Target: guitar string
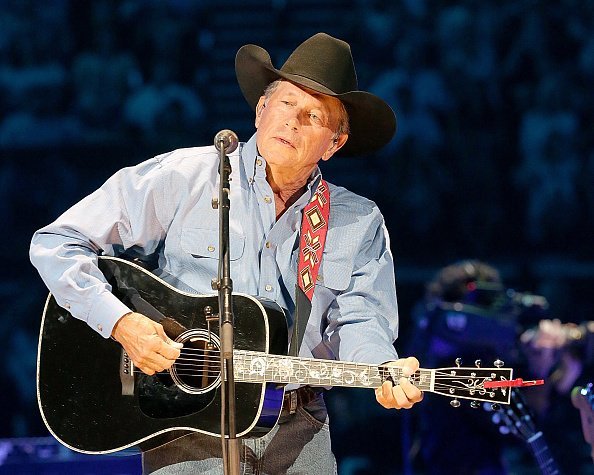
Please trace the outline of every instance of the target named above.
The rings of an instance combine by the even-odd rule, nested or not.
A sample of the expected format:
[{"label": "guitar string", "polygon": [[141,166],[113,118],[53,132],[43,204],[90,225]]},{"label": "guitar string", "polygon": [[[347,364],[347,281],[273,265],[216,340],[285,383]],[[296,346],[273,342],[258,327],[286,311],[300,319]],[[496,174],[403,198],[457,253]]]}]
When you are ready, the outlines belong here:
[{"label": "guitar string", "polygon": [[[175,363],[176,367],[181,367],[185,369],[193,369],[200,370],[208,367],[210,371],[219,371],[220,365],[220,361],[211,359],[183,359],[178,358]],[[480,380],[488,380],[492,379],[484,376],[468,375],[452,375],[446,372],[436,371],[437,381],[449,380],[453,381],[460,380],[469,380],[473,381]],[[341,369],[343,371],[352,371],[363,370],[362,373],[369,369],[380,371],[384,370],[389,374],[394,367],[390,367],[382,366],[369,368],[368,366],[361,366],[345,364]],[[332,368],[322,368],[326,364],[321,362],[316,365],[315,359],[313,364],[309,364],[296,365],[300,367],[309,365],[313,371],[323,371],[328,373],[332,372]],[[250,358],[240,359],[234,362],[238,364],[244,363],[249,365]],[[400,368],[396,368],[396,376],[399,377],[401,373]],[[416,374],[412,376],[420,377],[422,374]],[[278,360],[283,360],[281,356]],[[277,371],[279,369],[272,369]]]},{"label": "guitar string", "polygon": [[[250,374],[255,375],[252,379],[259,380],[263,379],[274,380],[280,377],[292,381],[312,380],[321,381],[345,381],[345,378],[340,376],[334,376],[330,373],[323,373],[318,376],[307,372],[307,370],[295,371],[291,374],[284,371],[272,368],[264,370],[264,372],[247,372],[246,380],[250,378]],[[205,376],[212,378],[216,378],[220,373],[218,368],[205,367],[202,371],[193,371],[192,368],[184,368],[180,371],[174,371],[178,376],[199,378]],[[459,384],[451,384],[451,377],[449,382],[438,379],[434,381],[434,388],[437,390],[447,390],[452,389],[462,391],[482,391],[486,390],[478,385],[469,388]],[[366,375],[367,380],[383,383],[387,378],[377,374]],[[420,375],[413,375],[412,383],[418,386],[423,385],[429,385],[430,383],[421,380]],[[238,374],[246,375],[246,372],[239,370]],[[355,376],[353,381],[362,381]],[[460,378],[453,381],[460,382]],[[135,372],[141,373],[140,369]],[[300,374],[305,375],[300,378]],[[160,372],[166,374],[169,372]]]},{"label": "guitar string", "polygon": [[[336,379],[328,379],[313,377],[298,378],[282,378],[282,376],[272,372],[268,372],[265,374],[259,374],[252,378],[246,377],[239,382],[256,383],[264,383],[272,380],[282,379],[276,382],[284,382],[283,379],[286,379],[287,383],[297,382],[317,385],[322,386],[328,385],[333,386],[338,384],[332,384],[334,383],[341,382]],[[344,386],[369,387],[373,385],[373,383],[379,383],[384,382],[378,377],[369,378],[371,382],[368,386],[359,381],[354,381],[348,384],[343,381],[342,382]],[[200,379],[204,375],[186,374],[177,373],[178,376],[194,377]],[[426,383],[416,385],[422,390],[429,390],[429,385]],[[216,380],[220,373],[217,372],[208,376],[208,380]],[[145,374],[138,370],[134,370],[134,374]],[[158,375],[167,375],[167,372],[159,372]]]},{"label": "guitar string", "polygon": [[[252,357],[253,358],[264,356],[271,358],[281,358],[299,360],[300,358],[298,357],[282,355],[277,355],[263,352],[261,353],[248,350],[236,349],[236,353],[248,358]],[[481,368],[463,367],[457,368],[451,367],[453,368],[439,368],[434,371],[439,372],[445,372],[446,370],[453,371],[460,370],[485,372],[486,371],[505,372],[509,369],[493,368]],[[197,348],[188,347],[184,346],[181,350],[183,355],[184,352],[203,352],[214,356],[220,354],[220,349],[216,348],[213,349]],[[366,363],[344,362],[331,360],[330,362],[333,364],[341,363],[358,365],[356,364],[366,365]],[[381,365],[378,367],[389,368],[396,368],[393,366]],[[317,361],[327,361],[325,360],[314,360]]]},{"label": "guitar string", "polygon": [[[298,364],[304,365],[319,366],[327,365],[332,366],[343,366],[343,369],[363,369],[376,368],[385,370],[389,372],[394,370],[397,374],[401,372],[401,368],[388,366],[375,366],[362,363],[361,364],[336,361],[327,362],[324,360],[307,360],[307,362],[302,362],[296,359],[292,359],[291,357],[275,356],[266,355],[266,358],[273,361],[294,361]],[[219,358],[212,357],[209,355],[202,356],[199,358],[189,358],[182,354],[182,356],[178,357],[175,364],[191,366],[193,363],[197,363],[220,362]],[[257,356],[253,357],[249,355],[242,357],[238,357],[235,362],[250,362],[259,357]]]},{"label": "guitar string", "polygon": [[[480,401],[492,403],[504,402],[491,396],[491,392],[484,392],[479,389],[470,389],[457,386],[443,385],[434,385],[433,392],[441,391],[448,397],[460,397],[464,395]],[[318,378],[304,378],[300,379],[292,378],[287,378],[284,380],[280,379],[279,383],[302,383],[317,386],[346,386],[364,388],[375,388],[383,381],[378,378],[371,378],[370,383],[366,384],[359,381],[355,381],[347,383],[343,381],[329,380],[321,380]],[[239,381],[246,383],[257,383],[262,384],[278,378],[277,374],[268,373],[254,378],[246,378]],[[415,385],[423,391],[431,391],[431,386],[427,383],[416,383]],[[210,383],[202,387],[206,387],[215,382],[220,373],[213,376],[209,376]],[[454,389],[454,393],[449,393],[449,389]],[[143,373],[135,369],[135,373]],[[195,375],[185,375],[187,376],[200,377]],[[167,374],[162,372],[158,374]]]},{"label": "guitar string", "polygon": [[[269,359],[278,359],[301,362],[301,358],[282,355],[277,355],[265,353],[253,353],[245,352],[245,350],[236,350],[238,355],[245,360],[254,359],[262,357]],[[382,365],[375,366],[364,363],[348,362],[329,360],[306,359],[307,364],[316,363],[322,364],[326,363],[332,365],[341,364],[365,367],[373,366],[373,367],[396,370],[402,369],[396,366]],[[198,360],[205,359],[210,359],[214,360],[220,358],[212,353],[221,353],[217,350],[209,350],[182,348],[182,356],[186,356],[185,360],[189,361],[193,360],[193,355],[188,355],[184,353],[187,350],[198,351],[206,353],[205,355],[201,355]],[[500,371],[499,369],[491,368],[460,368],[456,370],[477,371],[483,373],[487,371]],[[453,371],[448,368],[442,368],[440,369],[435,369],[436,373],[449,374],[446,370]],[[180,357],[178,360],[185,359]]]},{"label": "guitar string", "polygon": [[[202,370],[202,374],[176,372],[177,376],[196,377],[204,376],[203,368],[207,368],[208,378],[215,379],[220,373],[220,358],[214,354],[221,352],[217,349],[191,348],[182,348],[182,356],[176,360],[176,366],[181,367],[185,370]],[[307,375],[303,378],[296,380],[309,382],[313,380],[330,382],[340,380],[340,378],[332,377],[327,369],[321,367],[325,365],[334,366],[342,366],[342,370],[347,372],[362,370],[362,372],[371,369],[377,369],[378,373],[367,376],[370,381],[382,382],[388,379],[379,374],[381,370],[388,373],[396,372],[396,375],[388,374],[388,376],[401,377],[401,368],[390,366],[379,366],[370,368],[369,365],[353,363],[331,361],[327,363],[323,361],[308,360],[308,364],[313,366],[315,371],[324,370],[322,376]],[[466,379],[476,380],[477,376],[452,375],[446,371],[436,370],[435,374],[443,379],[457,380]],[[433,387],[438,390],[461,389],[459,385],[449,385],[436,380]],[[278,361],[285,360],[297,360],[296,364],[301,364],[297,359],[280,355],[263,354],[266,358]],[[239,358],[239,362],[250,363],[255,357],[259,359],[260,355],[247,353],[238,353],[244,358]],[[256,373],[259,377],[269,376],[271,378],[280,376],[284,372],[274,369],[266,369],[264,375]],[[412,382],[418,386],[423,384],[420,380],[420,374],[412,375]],[[192,354],[186,355],[186,353],[200,352],[199,358],[195,358]],[[288,381],[294,381],[296,377],[288,377]],[[475,391],[481,391],[481,388],[471,388]],[[489,369],[480,369],[484,372]],[[134,371],[141,374],[141,371]],[[255,378],[258,382],[260,378]],[[464,388],[469,391],[472,389]]]},{"label": "guitar string", "polygon": [[[461,392],[467,392],[470,397],[487,402],[501,402],[491,396],[491,394],[496,394],[497,391],[485,391],[478,388],[467,388],[456,385],[439,384],[434,384],[434,391],[438,390],[446,392],[452,389],[456,392],[447,395],[451,397],[459,396]],[[315,383],[320,386],[329,385],[336,385],[337,380],[328,379],[328,378],[323,379],[309,375],[309,377],[300,378],[292,377],[285,378],[287,383],[295,382],[312,384]],[[266,371],[265,374],[259,374],[251,378],[247,377],[241,382],[248,382],[261,383],[276,379],[282,376],[275,372]],[[358,387],[369,387],[376,383],[376,385],[385,381],[376,375],[369,378],[370,384],[365,384],[356,380],[351,383],[346,384],[344,380],[342,385]],[[412,381],[422,390],[430,390],[430,384],[426,382]],[[219,376],[219,372],[216,372],[212,375],[208,375],[209,379],[214,380]],[[200,378],[200,375],[191,374],[177,374],[180,376],[186,376]],[[487,399],[483,396],[487,393],[491,398]],[[135,370],[136,373],[142,373],[139,370]],[[158,374],[167,374],[165,371]]]},{"label": "guitar string", "polygon": [[[362,384],[361,380],[355,379],[348,383],[343,379],[339,378],[325,377],[321,377],[306,375],[302,378],[294,375],[286,375],[276,372],[267,372],[263,374],[259,373],[244,376],[241,382],[266,382],[270,381],[281,382],[315,382],[324,385],[324,384],[333,385],[332,383],[341,382],[345,385],[351,385]],[[458,385],[438,384],[434,384],[434,389],[445,391],[451,389],[460,392],[481,392],[489,393],[497,391],[486,391],[480,388],[468,388]],[[184,373],[175,372],[177,376],[199,378],[204,377],[204,374]],[[416,381],[412,381],[417,387],[430,388],[430,384],[426,382]],[[386,380],[376,376],[371,376],[367,380],[380,384]],[[218,372],[211,372],[206,376],[210,379],[215,379],[221,374]],[[142,373],[139,369],[134,371],[139,374]],[[166,375],[168,372],[161,372],[158,374]]]},{"label": "guitar string", "polygon": [[[308,375],[304,378],[300,378],[293,375],[288,375],[287,382],[306,382],[310,383],[315,382],[321,385],[327,384],[332,385],[332,382],[340,381],[340,378],[324,377],[319,377]],[[265,371],[265,373],[257,373],[250,379],[248,376],[240,382],[265,382],[272,380],[283,379],[283,374],[276,371]],[[480,388],[467,388],[449,384],[439,383],[434,383],[434,389],[445,391],[451,389],[470,392],[472,391],[479,392],[483,390]],[[422,389],[429,390],[430,384],[426,382],[425,383],[413,379],[413,383]],[[179,376],[202,378],[204,374],[187,373],[175,372]],[[369,380],[380,384],[386,380],[377,375],[370,375]],[[210,379],[216,379],[221,373],[215,370],[210,370],[207,377]],[[351,383],[346,384],[344,380],[342,382],[347,385],[363,384],[359,381],[355,380]],[[135,369],[133,373],[140,374],[145,374],[140,370]],[[166,375],[170,373],[163,371],[156,374]]]},{"label": "guitar string", "polygon": [[[372,367],[350,363],[335,362],[327,363],[320,361],[312,360],[311,364],[309,359],[307,363],[300,363],[300,361],[296,361],[296,366],[310,366],[313,371],[331,371],[331,369],[324,368],[324,366],[342,366],[342,371],[359,371],[364,372],[367,370],[372,370],[383,371],[387,373],[397,372],[395,375],[389,373],[389,376],[401,377],[401,369],[397,367],[382,366]],[[200,369],[206,367],[220,366],[220,360],[212,358],[180,358],[176,360],[175,365],[179,367],[192,368]],[[437,370],[435,374],[441,379],[459,380],[463,379],[478,380],[483,379],[488,380],[492,379],[485,376],[469,375],[453,375],[447,372]],[[238,358],[235,363],[249,364],[253,361],[249,358]],[[285,361],[284,357],[272,357],[268,359],[275,361]],[[288,358],[289,362],[292,359]]]},{"label": "guitar string", "polygon": [[[264,357],[270,360],[296,361],[298,364],[341,365],[353,368],[368,368],[370,365],[363,363],[359,363],[335,361],[317,360],[313,359],[307,360],[307,362],[301,363],[299,358],[280,355],[275,355],[263,353],[261,354],[244,353],[241,349],[238,353],[240,357],[239,360],[250,361],[256,358]],[[497,377],[497,372],[502,372],[497,368],[464,368],[454,369],[444,368],[435,370],[436,375],[449,375],[455,379],[467,377],[474,378],[489,378],[493,376],[482,376],[475,374],[463,374],[461,375],[457,374],[451,375],[451,371],[459,371],[463,370],[484,373],[489,371]],[[187,349],[189,350],[202,351],[208,354],[200,355],[200,358],[196,359],[191,355],[184,354],[185,347],[180,357],[175,361],[219,361],[219,357],[210,353],[221,353],[217,350]],[[401,372],[401,368],[393,366],[382,365],[371,367],[376,368],[380,368],[389,371]],[[503,372],[508,372],[504,368]]]},{"label": "guitar string", "polygon": [[[299,358],[280,355],[262,354],[263,355],[239,352],[239,361],[249,362],[256,358],[264,357],[270,360],[276,361],[280,360],[285,361],[294,361],[298,364],[315,365],[320,366],[326,364],[331,366],[342,365],[344,370],[366,369],[370,368],[369,364],[335,361],[329,361],[312,359],[302,363]],[[491,368],[471,368],[449,369],[446,370],[442,369],[435,369],[436,376],[447,377],[454,379],[466,378],[491,380],[493,376],[497,377],[497,372],[502,370]],[[181,361],[187,362],[220,361],[220,357],[209,354],[211,353],[221,353],[216,350],[205,350],[208,354],[202,355],[197,359],[190,357],[193,355],[185,355],[184,353],[176,360],[176,364]],[[382,365],[378,366],[370,366],[376,368],[389,372],[395,371],[397,374],[392,376],[401,377],[401,368],[392,366]],[[489,371],[493,374],[489,376],[480,376],[476,374],[456,374],[452,375],[450,371],[459,371],[463,369],[467,371],[471,370],[475,373],[479,372],[482,373]],[[201,349],[190,349],[196,351],[205,351]],[[421,371],[430,371],[421,369]],[[186,349],[185,347],[182,352]],[[502,371],[507,372],[507,370]]]},{"label": "guitar string", "polygon": [[[300,360],[301,358],[292,356],[267,353],[240,349],[236,349],[235,352],[245,358],[255,358],[263,356],[270,358],[279,358],[295,360]],[[456,368],[453,367],[449,368],[441,368],[435,369],[436,372],[457,371],[463,370],[485,372],[485,371],[508,372],[510,369],[502,368],[484,368],[462,367]],[[181,350],[182,354],[187,351],[190,352],[203,352],[209,355],[221,354],[219,348],[210,349],[186,347],[185,345]],[[308,361],[328,361],[333,364],[343,364],[341,363],[367,366],[368,364],[364,363],[348,362],[329,360],[324,360],[308,359]],[[384,365],[380,365],[376,367],[389,368],[397,368],[399,367]]]}]

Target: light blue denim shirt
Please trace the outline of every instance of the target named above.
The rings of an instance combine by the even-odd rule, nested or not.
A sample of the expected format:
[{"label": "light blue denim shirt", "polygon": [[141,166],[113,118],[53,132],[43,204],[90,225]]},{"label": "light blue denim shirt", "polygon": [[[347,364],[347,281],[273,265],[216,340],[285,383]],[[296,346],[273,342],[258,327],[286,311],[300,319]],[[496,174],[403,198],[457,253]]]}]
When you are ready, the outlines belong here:
[{"label": "light blue denim shirt", "polygon": [[[158,254],[159,269],[175,276],[186,285],[202,294],[213,294],[210,281],[217,276],[218,255],[218,211],[212,208],[212,199],[218,197],[218,152],[212,146],[175,150],[116,173],[101,187],[68,210],[54,222],[34,233],[30,251],[31,260],[59,304],[107,338],[118,319],[130,310],[114,296],[96,264],[97,254],[116,256],[124,252],[142,255]],[[383,217],[374,203],[343,188],[330,184],[331,207],[328,234],[309,319],[300,352],[301,356],[377,364],[398,358],[393,343],[397,335],[398,317],[393,261]],[[277,221],[273,192],[266,179],[266,162],[258,155],[254,136],[230,155],[232,170],[230,196],[230,260],[234,291],[273,299],[287,311],[290,326],[292,322],[302,210],[311,197],[321,177],[320,170],[315,171],[304,194]]]}]

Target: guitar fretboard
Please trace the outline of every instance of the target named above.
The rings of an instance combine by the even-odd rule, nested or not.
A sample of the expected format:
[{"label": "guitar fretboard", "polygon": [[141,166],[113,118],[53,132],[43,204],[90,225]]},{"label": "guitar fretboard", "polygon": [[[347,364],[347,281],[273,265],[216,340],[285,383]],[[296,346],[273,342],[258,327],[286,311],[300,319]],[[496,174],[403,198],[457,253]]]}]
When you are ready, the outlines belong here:
[{"label": "guitar fretboard", "polygon": [[[236,380],[255,383],[272,382],[286,384],[292,383],[315,386],[342,386],[366,388],[379,386],[385,381],[390,378],[395,382],[403,376],[401,368],[382,365],[378,366],[361,363],[355,363],[331,360],[309,359],[241,350],[234,350],[234,371]],[[431,370],[421,369],[409,378],[419,389],[429,391],[431,383]]]},{"label": "guitar fretboard", "polygon": [[542,432],[538,432],[531,437],[527,441],[543,475],[559,475],[560,473],[559,469],[557,466],[556,462],[552,456],[546,441],[544,440]]}]

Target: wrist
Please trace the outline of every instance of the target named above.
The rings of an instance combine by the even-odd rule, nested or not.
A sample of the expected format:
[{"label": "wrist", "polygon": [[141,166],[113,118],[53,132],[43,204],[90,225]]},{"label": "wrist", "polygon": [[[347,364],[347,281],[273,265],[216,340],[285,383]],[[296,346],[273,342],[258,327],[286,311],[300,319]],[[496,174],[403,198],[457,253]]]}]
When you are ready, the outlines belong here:
[{"label": "wrist", "polygon": [[134,312],[128,312],[124,314],[116,321],[116,322],[113,327],[112,330],[110,337],[113,340],[119,342],[117,335],[120,323],[121,323],[124,318],[132,314]]}]

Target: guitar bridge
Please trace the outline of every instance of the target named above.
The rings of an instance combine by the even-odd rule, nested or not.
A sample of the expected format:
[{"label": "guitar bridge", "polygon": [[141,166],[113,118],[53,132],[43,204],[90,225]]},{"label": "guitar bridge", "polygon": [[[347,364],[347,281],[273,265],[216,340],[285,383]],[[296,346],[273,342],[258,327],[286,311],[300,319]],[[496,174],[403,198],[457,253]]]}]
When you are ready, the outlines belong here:
[{"label": "guitar bridge", "polygon": [[122,348],[121,352],[120,367],[120,378],[122,386],[122,396],[134,396],[134,376],[133,371],[134,365],[127,353]]}]

